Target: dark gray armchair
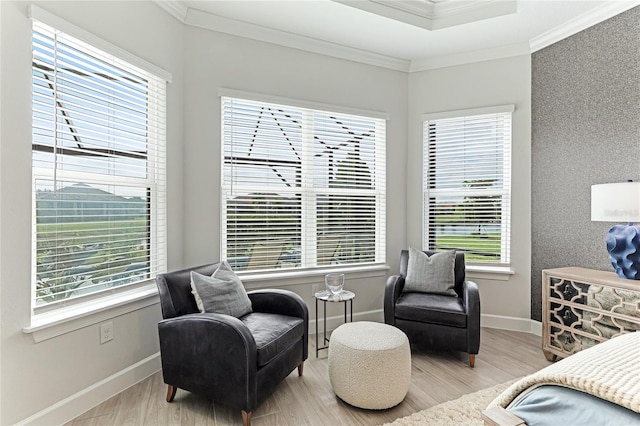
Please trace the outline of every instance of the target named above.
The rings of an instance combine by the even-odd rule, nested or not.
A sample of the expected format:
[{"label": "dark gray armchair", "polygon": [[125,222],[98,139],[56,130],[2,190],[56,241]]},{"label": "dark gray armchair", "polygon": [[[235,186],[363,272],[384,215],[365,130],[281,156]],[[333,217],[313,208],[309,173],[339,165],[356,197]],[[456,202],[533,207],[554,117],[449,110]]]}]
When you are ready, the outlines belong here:
[{"label": "dark gray armchair", "polygon": [[[456,252],[454,268],[456,296],[450,296],[413,292],[403,292],[408,265],[409,253],[406,249],[401,254],[399,275],[390,276],[385,286],[384,303],[384,313],[385,323],[396,326],[407,334],[410,342],[436,349],[466,352],[469,356],[469,364],[473,369],[475,361],[475,355],[479,353],[480,337],[480,304],[478,288],[475,282],[465,280],[464,252]],[[424,251],[430,257],[436,251]]]},{"label": "dark gray armchair", "polygon": [[274,289],[247,292],[254,311],[240,318],[221,314],[199,312],[190,287],[190,274],[192,270],[204,275],[211,275],[218,265],[205,265],[199,267],[158,275],[156,280],[159,290],[163,319],[158,325],[161,357],[164,381],[168,386],[166,401],[172,401],[178,388],[206,396],[216,402],[242,411],[243,425],[250,425],[252,412],[297,366],[300,377],[303,372],[303,364],[308,356],[308,309],[301,297],[291,291]]}]

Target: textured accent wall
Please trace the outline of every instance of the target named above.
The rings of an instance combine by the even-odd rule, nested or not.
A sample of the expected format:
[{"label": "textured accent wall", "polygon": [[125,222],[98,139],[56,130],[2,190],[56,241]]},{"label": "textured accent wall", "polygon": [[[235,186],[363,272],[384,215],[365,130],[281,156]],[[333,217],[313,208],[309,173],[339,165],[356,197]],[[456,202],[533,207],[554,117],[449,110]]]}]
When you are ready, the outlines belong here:
[{"label": "textured accent wall", "polygon": [[590,186],[597,183],[620,182],[630,179],[640,180],[640,6],[623,13],[532,54],[532,262],[531,305],[532,319],[541,320],[541,270],[554,267],[575,266],[604,270],[613,270],[609,262],[604,239],[612,223],[590,222]]}]

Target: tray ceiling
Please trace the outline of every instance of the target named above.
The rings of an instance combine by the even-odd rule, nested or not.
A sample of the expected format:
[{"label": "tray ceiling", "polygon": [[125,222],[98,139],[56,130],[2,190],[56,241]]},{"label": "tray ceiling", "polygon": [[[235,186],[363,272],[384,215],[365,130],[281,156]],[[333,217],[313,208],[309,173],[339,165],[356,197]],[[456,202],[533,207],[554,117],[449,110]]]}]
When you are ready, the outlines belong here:
[{"label": "tray ceiling", "polygon": [[213,0],[155,0],[159,5],[185,24],[277,44],[402,71],[415,71],[530,53],[640,4],[640,0],[470,0]]}]

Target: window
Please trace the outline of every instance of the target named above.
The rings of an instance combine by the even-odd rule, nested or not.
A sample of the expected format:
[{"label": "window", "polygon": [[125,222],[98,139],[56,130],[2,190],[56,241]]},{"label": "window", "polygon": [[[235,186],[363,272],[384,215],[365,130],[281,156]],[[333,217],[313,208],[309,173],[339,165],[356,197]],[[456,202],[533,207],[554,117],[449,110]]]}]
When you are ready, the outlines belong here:
[{"label": "window", "polygon": [[227,97],[222,97],[223,176],[222,181],[222,254],[236,270],[265,270],[324,267],[335,265],[360,265],[385,262],[385,120]]},{"label": "window", "polygon": [[34,19],[32,41],[32,156],[33,178],[33,309],[47,309],[112,293],[116,289],[132,288],[166,270],[165,179],[165,80]]},{"label": "window", "polygon": [[457,250],[465,252],[465,260],[471,264],[485,264],[497,266],[508,266],[510,261],[511,147],[511,116],[513,105],[476,110],[424,115],[423,154],[423,195],[424,247],[434,250]]}]

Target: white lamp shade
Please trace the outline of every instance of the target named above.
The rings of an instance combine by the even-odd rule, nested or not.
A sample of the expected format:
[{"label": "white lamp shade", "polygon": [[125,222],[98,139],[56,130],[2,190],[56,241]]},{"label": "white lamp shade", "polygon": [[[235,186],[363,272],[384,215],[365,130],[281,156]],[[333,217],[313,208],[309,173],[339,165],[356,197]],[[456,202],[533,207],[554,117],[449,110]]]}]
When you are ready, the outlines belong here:
[{"label": "white lamp shade", "polygon": [[600,184],[591,186],[591,221],[617,222],[640,222],[640,182],[624,182],[618,183]]}]

